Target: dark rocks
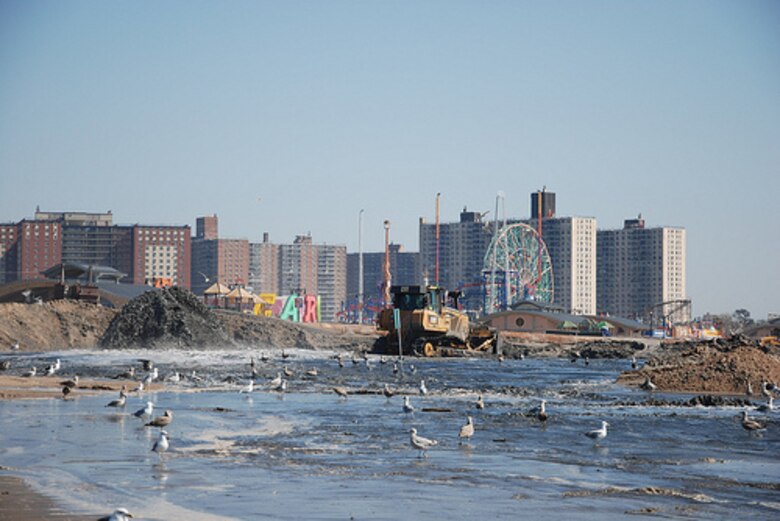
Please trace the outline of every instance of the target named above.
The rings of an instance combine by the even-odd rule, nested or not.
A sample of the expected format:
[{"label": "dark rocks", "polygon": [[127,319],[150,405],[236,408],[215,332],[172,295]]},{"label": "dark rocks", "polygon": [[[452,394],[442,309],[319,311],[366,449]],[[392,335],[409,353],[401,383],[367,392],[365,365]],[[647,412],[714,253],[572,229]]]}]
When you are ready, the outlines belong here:
[{"label": "dark rocks", "polygon": [[149,291],[127,303],[109,325],[100,341],[100,346],[106,348],[149,347],[186,347],[190,348],[209,347],[225,347],[233,345],[220,320],[192,293],[185,289],[174,287]]}]

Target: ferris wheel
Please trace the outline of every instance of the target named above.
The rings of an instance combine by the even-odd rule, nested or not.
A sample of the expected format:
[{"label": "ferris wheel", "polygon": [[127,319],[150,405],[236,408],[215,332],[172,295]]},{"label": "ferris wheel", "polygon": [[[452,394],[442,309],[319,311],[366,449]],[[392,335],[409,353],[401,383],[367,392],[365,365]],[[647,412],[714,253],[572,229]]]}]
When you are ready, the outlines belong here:
[{"label": "ferris wheel", "polygon": [[546,245],[537,232],[527,224],[517,223],[502,227],[494,236],[486,252],[483,263],[483,274],[485,281],[485,293],[484,312],[488,314],[504,310],[521,301],[528,300],[545,303],[553,303],[554,292],[553,268]]}]

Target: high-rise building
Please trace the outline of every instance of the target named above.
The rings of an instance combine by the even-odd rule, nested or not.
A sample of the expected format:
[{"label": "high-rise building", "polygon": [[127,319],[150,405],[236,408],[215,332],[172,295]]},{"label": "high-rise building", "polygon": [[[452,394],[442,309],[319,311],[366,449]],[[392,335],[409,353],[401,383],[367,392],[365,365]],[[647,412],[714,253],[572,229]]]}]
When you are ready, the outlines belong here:
[{"label": "high-rise building", "polygon": [[[392,285],[422,285],[421,274],[420,254],[416,252],[404,252],[401,244],[389,244],[389,254],[391,281]],[[385,253],[381,252],[364,253],[363,252],[363,281],[364,303],[368,305],[376,305],[383,301],[382,287],[383,289]],[[359,289],[359,253],[349,253],[347,257],[347,301],[352,309],[356,305]]]},{"label": "high-rise building", "polygon": [[0,284],[4,284],[18,279],[17,257],[18,225],[14,223],[2,223],[0,226]]},{"label": "high-rise building", "polygon": [[[439,224],[438,255],[437,252],[436,225],[427,223],[421,217],[419,227],[421,278],[431,284],[435,283],[449,290],[459,289],[463,291],[462,304],[469,309],[478,309],[482,306],[483,268],[484,257],[492,238],[493,230],[493,223],[483,223],[480,212],[470,212],[465,208],[460,214],[460,222]],[[436,263],[437,255],[439,262],[439,281],[436,280]]]},{"label": "high-rise building", "polygon": [[280,245],[271,243],[267,232],[263,234],[263,243],[249,243],[249,285],[255,293],[268,293],[279,294],[279,279]]},{"label": "high-rise building", "polygon": [[[553,268],[554,290],[554,304],[569,313],[578,314],[595,314],[597,294],[596,218],[591,217],[560,217],[556,218],[543,218],[541,225],[541,236],[547,248]],[[538,219],[533,218],[524,222],[538,231],[539,225]]]},{"label": "high-rise building", "polygon": [[625,220],[623,229],[611,230],[599,230],[597,234],[598,272],[597,298],[599,312],[651,321],[654,315],[659,324],[662,317],[668,317],[674,322],[687,322],[690,318],[690,305],[683,305],[686,301],[686,234],[684,228],[672,227],[645,228],[645,222],[640,215],[637,219]]},{"label": "high-rise building", "polygon": [[135,284],[153,284],[155,280],[169,280],[173,285],[190,288],[191,252],[191,234],[189,226],[158,226],[134,225],[132,229],[133,237],[133,269],[129,276]]},{"label": "high-rise building", "polygon": [[198,217],[196,220],[196,239],[213,240],[218,238],[218,218],[216,214],[209,216]]},{"label": "high-rise building", "polygon": [[334,321],[345,304],[347,296],[347,286],[346,282],[347,270],[347,255],[345,246],[333,245],[317,245],[318,266],[317,281],[317,292],[320,296],[320,313],[323,320]]},{"label": "high-rise building", "polygon": [[205,290],[216,281],[229,287],[249,285],[250,268],[249,243],[248,239],[224,239],[218,237],[218,220],[217,215],[196,218],[196,234],[191,243],[192,254],[191,271],[192,291],[201,296]]},{"label": "high-rise building", "polygon": [[18,225],[17,260],[16,266],[17,280],[45,278],[41,272],[61,262],[62,244],[62,225],[57,221],[46,220],[44,221],[24,219]]}]

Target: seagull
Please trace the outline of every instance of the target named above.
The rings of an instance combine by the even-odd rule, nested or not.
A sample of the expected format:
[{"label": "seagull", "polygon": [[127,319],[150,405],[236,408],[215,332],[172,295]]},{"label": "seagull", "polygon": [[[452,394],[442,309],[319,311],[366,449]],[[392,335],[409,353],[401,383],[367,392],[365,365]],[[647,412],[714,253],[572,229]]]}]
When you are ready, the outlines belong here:
[{"label": "seagull", "polygon": [[250,367],[252,376],[254,377],[258,376],[258,373],[254,356],[250,356]]},{"label": "seagull", "polygon": [[318,375],[318,370],[315,368],[309,369],[311,370],[306,371],[306,375],[310,376],[311,377],[317,377]]},{"label": "seagull", "polygon": [[72,379],[65,381],[63,381],[59,382],[60,385],[65,386],[71,388],[77,387],[79,382],[79,378],[76,374]]},{"label": "seagull", "polygon": [[33,367],[22,375],[24,377],[32,377],[36,376],[37,370],[37,369],[34,365]]},{"label": "seagull", "polygon": [[631,368],[634,370],[636,370],[638,366],[637,361],[634,355],[632,355],[631,362]]},{"label": "seagull", "polygon": [[769,396],[766,404],[761,404],[763,405],[758,406],[756,410],[759,412],[774,412],[773,397]]},{"label": "seagull", "polygon": [[281,350],[281,355],[283,359],[288,359],[290,355],[286,353],[284,349]]},{"label": "seagull", "polygon": [[368,358],[365,358],[364,361],[366,369],[370,371],[371,369],[372,371],[372,365],[371,367],[370,362]]},{"label": "seagull", "polygon": [[346,388],[342,387],[332,387],[333,391],[338,395],[343,398],[347,398],[348,394],[348,390]]},{"label": "seagull", "polygon": [[163,415],[155,418],[151,421],[145,424],[145,426],[160,427],[166,427],[171,423],[173,414],[171,410],[166,410]]},{"label": "seagull", "polygon": [[0,370],[4,370],[2,371],[9,369],[11,366],[11,361],[9,360],[4,360],[0,362]]},{"label": "seagull", "polygon": [[273,388],[280,386],[283,380],[282,377],[281,372],[278,372],[276,377],[270,381],[269,385]]},{"label": "seagull", "polygon": [[63,386],[62,390],[63,400],[66,400],[69,394],[72,392],[70,387],[64,386]]},{"label": "seagull", "polygon": [[581,357],[579,351],[574,350],[576,351],[572,351],[571,355],[572,357],[570,361],[572,362],[570,363],[576,363],[577,359]]},{"label": "seagull", "polygon": [[133,415],[145,421],[147,421],[152,417],[154,405],[152,401],[148,401],[145,407],[134,412]]},{"label": "seagull", "polygon": [[762,381],[761,390],[762,395],[763,395],[768,398],[772,396],[770,384],[766,381]]},{"label": "seagull", "polygon": [[749,380],[747,381],[746,394],[748,396],[752,396],[753,394],[753,390],[751,382]]},{"label": "seagull", "polygon": [[641,389],[649,391],[655,391],[657,388],[656,384],[654,384],[651,380],[649,376],[647,376],[645,380],[640,386]]},{"label": "seagull", "polygon": [[52,364],[51,364],[47,366],[45,370],[45,376],[51,376],[55,374],[56,370],[54,365]]},{"label": "seagull", "polygon": [[197,272],[203,277],[205,285],[206,283],[207,285],[210,281],[210,279],[207,275],[200,271]]},{"label": "seagull", "polygon": [[394,395],[394,392],[390,389],[388,384],[386,382],[383,389],[383,393],[386,398],[389,399]]},{"label": "seagull", "polygon": [[168,434],[165,430],[161,430],[160,435],[157,441],[153,445],[151,450],[158,453],[162,458],[162,453],[168,450],[169,447]]},{"label": "seagull", "polygon": [[411,428],[410,433],[410,439],[411,445],[415,448],[419,450],[421,455],[427,450],[432,447],[437,445],[439,441],[426,438],[418,435],[416,428]]},{"label": "seagull", "polygon": [[404,396],[403,410],[405,413],[409,413],[414,412],[415,408],[412,405],[410,401],[410,397],[408,396]]},{"label": "seagull", "polygon": [[757,431],[766,429],[766,425],[759,422],[750,418],[746,410],[742,412],[742,424],[743,428],[749,431]]},{"label": "seagull", "polygon": [[426,395],[428,392],[428,390],[423,379],[420,382],[419,391],[421,395]]},{"label": "seagull", "polygon": [[287,381],[286,379],[282,379],[279,385],[273,389],[281,393],[285,392],[287,388]]},{"label": "seagull", "polygon": [[159,375],[157,366],[156,368],[155,366],[145,377],[143,380],[143,383],[148,386],[149,385],[155,380],[157,379]]},{"label": "seagull", "polygon": [[399,367],[397,363],[395,361],[393,364],[393,370],[392,368],[393,374],[397,374],[399,371]]},{"label": "seagull", "polygon": [[410,364],[410,370],[411,374],[416,374],[417,370],[417,369],[414,364]]},{"label": "seagull", "polygon": [[181,374],[177,371],[175,371],[171,373],[166,377],[167,382],[168,381],[174,383],[179,383],[181,380]]},{"label": "seagull", "polygon": [[468,439],[472,437],[474,433],[474,427],[472,417],[468,415],[467,419],[467,423],[461,426],[459,433],[459,438],[464,438]]},{"label": "seagull", "polygon": [[485,405],[482,394],[479,394],[476,402],[475,403],[476,408],[481,410],[485,408]]},{"label": "seagull", "polygon": [[387,358],[383,355],[381,356],[380,357],[380,364],[384,365],[385,364],[387,363]]},{"label": "seagull", "polygon": [[11,348],[9,349],[14,350],[19,350],[20,348],[20,343],[17,341],[9,347]]},{"label": "seagull", "polygon": [[126,508],[117,508],[111,515],[102,517],[97,520],[100,521],[129,521],[127,520],[134,517]]},{"label": "seagull", "polygon": [[596,441],[604,439],[607,435],[607,428],[609,424],[605,421],[601,421],[601,429],[592,430],[585,433],[584,434],[588,437]]},{"label": "seagull", "polygon": [[254,380],[250,378],[248,385],[240,390],[239,392],[240,394],[247,393],[252,393],[254,389]]},{"label": "seagull", "polygon": [[586,355],[584,358],[584,365],[587,366],[589,365],[589,359]]},{"label": "seagull", "polygon": [[285,365],[283,368],[283,372],[284,374],[287,378],[291,378],[294,374],[295,373],[291,370]]},{"label": "seagull", "polygon": [[141,359],[140,361],[142,364],[143,369],[148,372],[149,371],[151,371],[154,365],[153,361],[148,359]]},{"label": "seagull", "polygon": [[118,408],[126,406],[126,398],[127,396],[125,390],[125,386],[123,386],[119,393],[119,398],[111,401],[105,407],[113,407]]},{"label": "seagull", "polygon": [[539,421],[544,422],[548,419],[548,415],[546,411],[546,400],[541,400],[540,405],[531,409],[529,413],[537,418]]},{"label": "seagull", "polygon": [[505,359],[504,355],[498,355],[497,359],[499,363],[503,363]]},{"label": "seagull", "polygon": [[130,367],[129,369],[121,373],[114,377],[116,379],[130,379],[134,378],[135,374],[135,369],[134,367]]},{"label": "seagull", "polygon": [[339,357],[337,359],[339,367],[342,368],[344,367],[344,365],[342,357],[339,354]]}]

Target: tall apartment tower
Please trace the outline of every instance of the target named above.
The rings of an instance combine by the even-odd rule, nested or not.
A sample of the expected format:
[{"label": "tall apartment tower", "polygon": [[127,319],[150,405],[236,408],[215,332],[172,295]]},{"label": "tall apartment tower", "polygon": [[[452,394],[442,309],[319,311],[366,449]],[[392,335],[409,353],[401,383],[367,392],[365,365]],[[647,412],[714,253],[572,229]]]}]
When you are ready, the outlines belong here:
[{"label": "tall apartment tower", "polygon": [[0,284],[4,284],[16,280],[18,276],[17,259],[18,227],[16,223],[0,223]]},{"label": "tall apartment tower", "polygon": [[334,321],[345,304],[347,296],[347,286],[346,282],[347,270],[347,259],[346,246],[332,245],[317,245],[318,272],[317,277],[317,292],[320,296],[320,313],[323,320]]},{"label": "tall apartment tower", "polygon": [[279,293],[284,294],[317,294],[318,270],[317,248],[312,242],[311,236],[305,235],[298,235],[292,245],[280,245],[280,283]]},{"label": "tall apartment tower", "polygon": [[[439,262],[439,285],[451,290],[460,289],[464,292],[461,302],[467,309],[477,309],[482,305],[483,260],[492,238],[493,230],[492,223],[482,223],[482,215],[478,212],[470,212],[465,208],[460,214],[459,222],[451,223],[440,223],[439,228],[438,254]],[[436,283],[435,277],[437,252],[436,239],[436,225],[427,223],[422,217],[419,223],[421,278],[431,284]]]},{"label": "tall apartment tower", "polygon": [[196,239],[213,240],[218,239],[218,218],[216,214],[212,216],[205,216],[196,218]]},{"label": "tall apartment tower", "polygon": [[190,288],[191,254],[191,230],[189,226],[161,226],[133,225],[132,232],[133,269],[130,275],[134,284],[152,284],[155,279],[170,279],[173,285]]},{"label": "tall apartment tower", "polygon": [[650,311],[657,317],[669,315],[673,322],[685,322],[690,320],[690,306],[679,306],[679,302],[687,300],[686,293],[686,229],[677,227],[645,228],[645,222],[641,215],[636,219],[625,220],[623,229],[613,230],[599,230],[597,236],[598,266],[598,287],[597,291],[599,312],[651,321]]},{"label": "tall apartment tower", "polygon": [[267,232],[264,232],[262,243],[250,243],[249,248],[249,285],[255,293],[270,293],[279,294],[279,279],[280,245],[271,243]]},{"label": "tall apartment tower", "polygon": [[[417,285],[422,284],[420,262],[420,254],[416,252],[404,252],[401,244],[389,244],[389,256],[392,285]],[[363,280],[364,302],[368,305],[374,304],[378,305],[383,301],[382,288],[384,273],[385,252],[379,252],[367,253],[363,252]],[[347,299],[351,305],[356,304],[359,290],[359,253],[349,253],[347,257]]]},{"label": "tall apartment tower", "polygon": [[216,281],[229,287],[247,285],[249,281],[249,241],[245,239],[223,239],[218,237],[218,220],[217,215],[196,218],[196,234],[192,241],[192,256],[191,271],[192,289],[194,293],[201,294]]}]

